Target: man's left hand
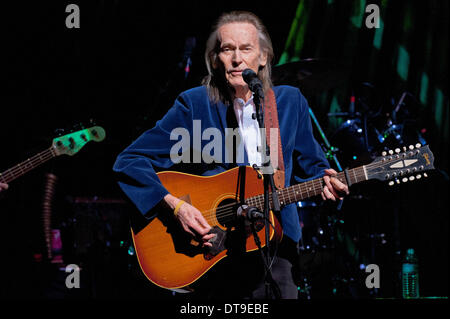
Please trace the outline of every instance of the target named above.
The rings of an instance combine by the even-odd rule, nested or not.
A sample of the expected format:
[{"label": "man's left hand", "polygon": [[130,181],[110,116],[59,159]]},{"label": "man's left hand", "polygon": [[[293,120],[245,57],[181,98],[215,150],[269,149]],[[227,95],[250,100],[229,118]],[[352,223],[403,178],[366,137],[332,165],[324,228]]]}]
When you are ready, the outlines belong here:
[{"label": "man's left hand", "polygon": [[324,178],[325,185],[321,193],[322,198],[325,200],[329,199],[335,201],[338,199],[342,200],[344,194],[349,194],[348,186],[343,183],[334,177],[338,173],[333,169],[326,169]]},{"label": "man's left hand", "polygon": [[5,183],[0,182],[0,191],[5,190],[7,190],[9,187],[9,185]]}]

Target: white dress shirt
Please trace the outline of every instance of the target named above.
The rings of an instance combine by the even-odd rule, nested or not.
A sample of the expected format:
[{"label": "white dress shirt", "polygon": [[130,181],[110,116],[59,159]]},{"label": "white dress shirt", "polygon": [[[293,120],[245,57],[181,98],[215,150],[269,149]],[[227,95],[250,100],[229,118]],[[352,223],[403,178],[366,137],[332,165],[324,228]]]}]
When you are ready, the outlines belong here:
[{"label": "white dress shirt", "polygon": [[257,146],[260,146],[261,144],[260,132],[258,122],[257,120],[252,118],[252,114],[256,112],[255,107],[253,100],[253,96],[246,102],[240,98],[236,98],[234,101],[234,109],[237,120],[239,126],[239,130],[240,134],[243,139],[245,147],[248,157],[249,164],[251,165],[255,164],[259,166],[261,165],[261,153],[257,151]]}]

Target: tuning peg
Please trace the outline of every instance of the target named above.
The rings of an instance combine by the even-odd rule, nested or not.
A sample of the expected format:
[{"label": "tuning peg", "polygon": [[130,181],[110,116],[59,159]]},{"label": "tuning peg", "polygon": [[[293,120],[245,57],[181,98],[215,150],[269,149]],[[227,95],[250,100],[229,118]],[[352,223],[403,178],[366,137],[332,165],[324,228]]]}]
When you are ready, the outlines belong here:
[{"label": "tuning peg", "polygon": [[405,153],[407,151],[407,147],[405,146],[402,147],[402,148]]},{"label": "tuning peg", "polygon": [[423,175],[426,179],[428,177],[427,173],[423,173]]},{"label": "tuning peg", "polygon": [[408,178],[406,177],[405,176],[402,180],[402,182],[406,183],[407,181],[408,183]]},{"label": "tuning peg", "polygon": [[393,150],[389,150],[389,154],[392,155],[394,153]]},{"label": "tuning peg", "polygon": [[422,176],[419,174],[417,176],[416,174],[416,179],[421,179]]},{"label": "tuning peg", "polygon": [[400,180],[398,179],[395,180],[397,184],[400,184]]},{"label": "tuning peg", "polygon": [[389,186],[393,186],[395,184],[394,181],[390,181],[388,184]]},{"label": "tuning peg", "polygon": [[384,150],[382,153],[382,156],[386,156],[387,154],[386,150],[385,152]]},{"label": "tuning peg", "polygon": [[75,142],[73,138],[71,136],[69,139],[69,144],[70,142],[69,146],[72,150],[73,149],[75,145]]},{"label": "tuning peg", "polygon": [[418,142],[415,146],[416,148],[420,148],[422,145],[419,143]]},{"label": "tuning peg", "polygon": [[414,146],[413,145],[409,145],[409,149],[412,150],[414,149]]},{"label": "tuning peg", "polygon": [[396,153],[400,153],[401,150],[398,148],[396,148],[395,151]]}]

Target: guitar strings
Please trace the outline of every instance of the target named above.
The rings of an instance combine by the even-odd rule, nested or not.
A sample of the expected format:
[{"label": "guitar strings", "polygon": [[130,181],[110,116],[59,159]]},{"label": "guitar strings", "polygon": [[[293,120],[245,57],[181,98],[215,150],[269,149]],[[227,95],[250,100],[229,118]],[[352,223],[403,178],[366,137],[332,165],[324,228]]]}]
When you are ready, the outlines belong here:
[{"label": "guitar strings", "polygon": [[52,147],[45,150],[33,156],[27,160],[20,163],[2,173],[1,177],[8,183],[9,182],[21,176],[31,170],[31,169],[55,156],[55,154]]},{"label": "guitar strings", "polygon": [[[216,209],[212,209],[204,211],[202,213],[207,221],[211,224],[215,224],[215,220],[210,220],[215,217],[218,218],[223,219],[223,217],[232,217],[231,219],[221,220],[224,222],[231,220],[236,216],[236,210],[235,208],[239,205],[236,203],[224,205]],[[250,200],[255,203],[258,207],[262,207],[264,204],[264,200],[263,195],[256,195],[258,196],[251,197],[245,201],[249,204]],[[314,185],[317,186],[311,189],[315,192],[322,189],[321,184],[319,185]],[[273,200],[269,199],[269,207],[272,207]],[[319,184],[317,180],[315,184]],[[296,185],[301,185],[300,183]]]},{"label": "guitar strings", "polygon": [[2,173],[3,177],[9,182],[23,175],[29,171],[45,161],[46,161],[52,157],[53,156],[47,157],[49,156],[42,156],[42,161],[38,161],[36,162],[35,160],[31,161],[24,162]]},{"label": "guitar strings", "polygon": [[[287,194],[290,201],[290,192],[295,199],[295,193],[294,187],[300,187],[300,191],[304,194],[305,193],[313,193],[317,196],[316,192],[322,189],[322,184],[321,180],[312,180],[305,183],[312,183],[313,185],[309,187],[302,184],[298,184],[290,186],[285,189],[284,194]],[[235,208],[239,204],[235,203],[224,205],[216,209],[211,209],[203,211],[202,214],[206,214],[203,216],[206,218],[217,216],[215,217],[225,217],[228,215],[235,215]],[[261,207],[264,205],[264,199],[262,194],[248,198],[246,202],[255,201],[255,204]],[[273,200],[269,199],[269,206],[271,207],[272,201]],[[302,187],[306,188],[302,191],[301,189]]]},{"label": "guitar strings", "polygon": [[[305,191],[309,194],[310,191],[316,195],[315,192],[323,189],[322,186],[323,185],[321,179],[314,180],[286,187],[284,194],[288,195],[290,201],[291,190],[293,193],[291,194],[295,197],[295,192],[294,188],[299,187],[300,192],[304,193]],[[356,184],[361,177],[361,181],[365,180],[366,174],[364,171],[364,167],[368,173],[380,167],[384,166],[388,163],[393,160],[397,160],[401,158],[399,154],[399,158],[392,158],[385,161],[379,161],[374,163],[370,163],[353,169],[351,170]],[[230,206],[236,206],[236,203],[225,205],[219,208],[215,209],[211,209],[201,212],[205,214],[204,217],[221,217],[229,215],[229,214],[234,215],[234,209],[229,209]],[[339,179],[344,178],[344,172],[339,172],[337,175]],[[246,200],[254,198],[255,199],[263,195],[257,195]],[[307,183],[313,183],[312,187],[308,188]],[[257,203],[261,204],[261,200],[257,200]],[[306,188],[302,191],[302,187]],[[271,201],[268,202],[271,204]]]},{"label": "guitar strings", "polygon": [[[289,186],[285,188],[284,194],[288,196],[290,201],[290,195],[295,196],[295,191],[294,187],[300,187],[299,191],[303,193],[307,192],[307,193],[311,192],[314,193],[319,190],[323,190],[321,179],[310,181],[307,182]],[[376,169],[385,165],[390,161],[400,159],[398,158],[394,158],[383,162],[380,161],[375,163],[371,163],[357,168],[352,169],[353,176],[356,183],[361,177],[361,181],[366,177],[366,173],[364,171],[364,166],[368,174]],[[237,205],[236,203],[232,203],[220,207],[216,209],[212,209],[206,210],[202,212],[205,218],[222,217],[226,217],[229,215],[234,215],[235,208]],[[258,195],[251,197],[246,201],[252,200],[256,200],[255,204],[263,204],[263,200],[259,198],[263,195]],[[337,176],[341,178],[344,177],[344,172],[339,172]],[[312,181],[312,188],[304,184]],[[269,200],[269,206],[273,202]],[[300,189],[304,186],[304,190]]]},{"label": "guitar strings", "polygon": [[[221,217],[234,216],[235,214],[235,208],[240,205],[237,203],[233,203],[231,204],[227,204],[220,207],[216,209],[212,209],[201,211],[205,218]],[[309,193],[311,192],[317,195],[316,192],[323,189],[321,188],[322,183],[321,180],[308,181],[313,183],[313,187],[309,187],[310,190],[300,191],[304,193],[308,192]],[[264,199],[262,194],[248,198],[246,202],[248,203],[254,201],[257,206],[262,207],[264,204]],[[292,192],[292,197],[293,195],[295,199],[294,187],[299,187],[299,185],[306,187],[306,185],[301,184],[297,184],[285,188],[285,194]],[[273,200],[269,199],[269,206],[272,207],[272,201]],[[289,198],[290,201],[290,195]]]},{"label": "guitar strings", "polygon": [[[322,190],[322,181],[323,180],[319,179],[314,180],[299,184],[289,186],[277,194],[281,195],[285,195],[284,198],[285,200],[287,196],[290,202],[291,194],[294,199],[299,190],[303,194],[313,193],[315,195],[319,195],[315,192]],[[233,203],[231,204],[224,205],[216,209],[211,209],[203,211],[202,213],[206,213],[205,217],[210,217],[215,215],[219,217],[225,215],[230,212],[235,210],[231,209],[227,209],[231,207],[234,208],[239,204]],[[247,198],[247,203],[250,201],[254,201],[262,207],[264,202],[262,194]],[[206,214],[212,212],[219,212],[216,214]],[[313,185],[304,185],[308,183]],[[272,202],[270,199],[269,203],[271,204]],[[294,189],[298,187],[298,190]],[[363,176],[362,174],[358,176]],[[225,214],[220,213],[225,212]]]},{"label": "guitar strings", "polygon": [[41,162],[43,162],[49,159],[54,156],[53,151],[52,149],[48,149],[46,150],[41,152],[35,155],[27,160],[22,162],[7,170],[3,173],[3,176],[10,175],[15,175],[19,174],[19,176],[24,173],[25,173],[30,169],[30,165],[35,166]]}]

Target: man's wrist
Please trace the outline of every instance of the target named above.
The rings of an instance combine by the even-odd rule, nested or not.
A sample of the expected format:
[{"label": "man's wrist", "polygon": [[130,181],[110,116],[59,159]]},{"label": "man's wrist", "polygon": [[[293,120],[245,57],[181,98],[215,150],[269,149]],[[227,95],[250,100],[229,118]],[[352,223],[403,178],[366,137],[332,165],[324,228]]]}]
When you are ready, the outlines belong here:
[{"label": "man's wrist", "polygon": [[180,200],[173,211],[174,216],[177,217],[178,215],[179,210],[181,206],[186,202],[182,200]]},{"label": "man's wrist", "polygon": [[170,194],[167,194],[164,198],[164,200],[167,205],[172,211],[176,208],[177,204],[181,201],[180,199]]}]

